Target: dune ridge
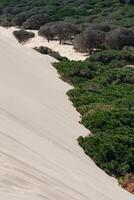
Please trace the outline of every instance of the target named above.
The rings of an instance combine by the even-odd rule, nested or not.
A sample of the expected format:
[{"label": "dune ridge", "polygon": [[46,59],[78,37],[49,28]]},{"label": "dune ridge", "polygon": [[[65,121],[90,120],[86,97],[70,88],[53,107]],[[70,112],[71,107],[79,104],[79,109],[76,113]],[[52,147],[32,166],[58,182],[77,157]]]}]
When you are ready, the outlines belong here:
[{"label": "dune ridge", "polygon": [[94,162],[85,155],[77,143],[77,138],[81,135],[85,135],[90,134],[88,130],[78,123],[80,119],[79,113],[77,113],[71,102],[67,99],[66,93],[71,87],[58,78],[59,76],[51,63],[56,60],[48,56],[42,55],[31,49],[21,45],[8,33],[8,29],[0,28],[0,115],[0,199],[5,200],[43,200],[41,199],[50,200],[133,200],[134,196],[130,194],[126,191],[119,187],[116,180],[106,174],[94,164]]}]

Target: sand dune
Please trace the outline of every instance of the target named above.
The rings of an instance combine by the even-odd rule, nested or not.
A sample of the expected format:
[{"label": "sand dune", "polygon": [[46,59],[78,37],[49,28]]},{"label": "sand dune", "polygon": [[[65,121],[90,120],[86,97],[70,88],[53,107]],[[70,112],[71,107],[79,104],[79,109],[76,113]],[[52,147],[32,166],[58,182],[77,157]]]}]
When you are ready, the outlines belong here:
[{"label": "sand dune", "polygon": [[8,30],[0,27],[0,199],[3,200],[75,200],[132,200],[134,197],[126,191],[119,187],[116,180],[110,177],[97,167],[91,159],[86,156],[78,145],[76,140],[78,136],[89,134],[88,130],[78,123],[80,117],[65,94],[71,87],[59,79],[55,70],[50,63],[56,61],[51,57],[42,55],[29,48],[20,45],[11,36],[7,34]]}]

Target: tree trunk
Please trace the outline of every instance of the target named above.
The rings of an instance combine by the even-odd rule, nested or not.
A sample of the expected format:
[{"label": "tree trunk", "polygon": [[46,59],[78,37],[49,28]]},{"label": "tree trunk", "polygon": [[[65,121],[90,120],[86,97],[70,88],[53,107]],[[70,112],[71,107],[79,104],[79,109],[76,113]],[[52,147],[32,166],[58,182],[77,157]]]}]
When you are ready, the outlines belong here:
[{"label": "tree trunk", "polygon": [[90,48],[89,51],[89,55],[92,55],[93,51],[93,48]]},{"label": "tree trunk", "polygon": [[62,39],[59,39],[59,44],[62,44]]}]

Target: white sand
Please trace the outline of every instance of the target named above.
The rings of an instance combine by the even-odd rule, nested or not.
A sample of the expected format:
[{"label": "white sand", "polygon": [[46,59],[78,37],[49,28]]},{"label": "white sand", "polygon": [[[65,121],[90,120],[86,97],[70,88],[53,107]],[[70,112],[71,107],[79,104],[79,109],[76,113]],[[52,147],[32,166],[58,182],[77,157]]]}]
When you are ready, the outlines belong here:
[{"label": "white sand", "polygon": [[[54,51],[55,51],[59,52],[61,56],[64,56],[71,60],[85,60],[87,58],[87,54],[83,53],[76,52],[73,47],[72,45],[59,45],[59,42],[57,41],[51,41],[49,42],[45,39],[39,36],[38,35],[37,31],[35,30],[33,30],[31,31],[35,33],[35,37],[29,41],[25,43],[25,46],[28,47],[33,48],[37,46],[37,47],[42,46],[44,46],[50,48]],[[12,32],[15,30],[17,30],[17,28],[11,27],[13,28],[9,28],[7,32],[4,31],[4,35],[5,33],[9,38],[13,38]]]},{"label": "white sand", "polygon": [[29,48],[19,45],[12,37],[10,38],[6,29],[0,27],[0,200],[134,200],[133,196],[118,186],[117,181],[107,175],[95,165],[91,159],[86,156],[78,145],[76,140],[79,136],[89,134],[88,130],[78,123],[80,117],[65,94],[71,87],[59,79],[55,69],[50,64],[55,60],[48,56],[44,56]]}]

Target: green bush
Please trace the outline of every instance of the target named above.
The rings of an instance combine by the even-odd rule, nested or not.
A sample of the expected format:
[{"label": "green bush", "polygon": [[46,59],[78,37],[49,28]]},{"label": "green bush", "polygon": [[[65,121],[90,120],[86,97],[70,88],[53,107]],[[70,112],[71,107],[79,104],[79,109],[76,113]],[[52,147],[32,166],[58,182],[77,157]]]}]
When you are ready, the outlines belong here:
[{"label": "green bush", "polygon": [[123,50],[125,51],[111,50],[107,50],[105,51],[101,51],[90,57],[90,60],[93,61],[97,61],[102,63],[106,65],[109,64],[113,63],[114,62],[126,62],[130,64],[134,64],[134,53],[132,52],[127,51]]},{"label": "green bush", "polygon": [[42,54],[46,54],[51,56],[60,61],[66,61],[69,60],[65,57],[63,57],[57,52],[56,52],[49,48],[47,47],[41,46],[39,47],[35,47],[34,49]]},{"label": "green bush", "polygon": [[103,67],[101,63],[97,63],[97,62],[95,63],[87,61],[81,62],[83,61],[71,61],[69,62],[65,62],[55,63],[55,66],[59,72],[63,77],[65,80],[69,80],[68,79],[73,83],[75,78],[76,80],[76,77],[78,81],[80,77],[80,79],[82,78],[83,82],[85,79],[85,81],[92,78],[97,74],[101,73],[103,69]]},{"label": "green bush", "polygon": [[106,37],[105,41],[106,39],[106,43],[107,45],[110,49],[114,49],[121,50],[123,47],[128,46],[134,46],[134,32],[128,29],[124,28],[117,28],[115,29],[114,29],[107,33]]},{"label": "green bush", "polygon": [[97,165],[103,169],[110,175],[118,177],[123,176],[124,176],[128,173],[134,173],[134,148],[133,150],[134,143],[134,139],[133,134],[128,135],[126,134],[123,135],[119,133],[120,134],[115,133],[117,134],[110,135],[106,135],[102,134],[84,138],[79,136],[78,141],[79,145],[83,148],[86,154],[91,157],[95,161]]},{"label": "green bush", "polygon": [[26,29],[30,29],[37,30],[43,25],[50,21],[52,19],[46,14],[35,14],[37,15],[33,15],[29,18],[23,23],[23,27]]},{"label": "green bush", "polygon": [[13,32],[13,34],[17,40],[21,43],[23,43],[36,36],[35,35],[33,32],[29,32],[25,30],[21,29],[23,30],[18,30]]}]

